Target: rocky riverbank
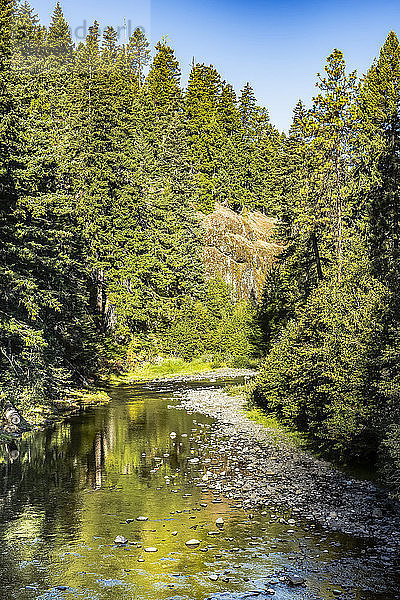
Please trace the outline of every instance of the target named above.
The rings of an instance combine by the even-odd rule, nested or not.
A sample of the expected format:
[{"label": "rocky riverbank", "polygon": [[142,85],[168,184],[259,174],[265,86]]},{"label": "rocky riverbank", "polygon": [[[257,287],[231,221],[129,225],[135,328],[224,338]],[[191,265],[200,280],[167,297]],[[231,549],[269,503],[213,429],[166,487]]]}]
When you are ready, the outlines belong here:
[{"label": "rocky riverbank", "polygon": [[224,461],[209,470],[210,476],[204,485],[215,494],[240,501],[247,510],[275,507],[277,511],[289,510],[295,519],[303,519],[327,529],[365,539],[368,557],[394,568],[400,559],[400,516],[399,503],[391,499],[389,495],[369,481],[361,481],[344,474],[327,462],[318,459],[277,436],[275,432],[247,418],[243,398],[229,395],[220,389],[180,391],[181,400],[178,408],[201,413],[215,418],[216,422],[202,442],[205,450],[212,447],[217,455],[231,458],[227,467]]}]

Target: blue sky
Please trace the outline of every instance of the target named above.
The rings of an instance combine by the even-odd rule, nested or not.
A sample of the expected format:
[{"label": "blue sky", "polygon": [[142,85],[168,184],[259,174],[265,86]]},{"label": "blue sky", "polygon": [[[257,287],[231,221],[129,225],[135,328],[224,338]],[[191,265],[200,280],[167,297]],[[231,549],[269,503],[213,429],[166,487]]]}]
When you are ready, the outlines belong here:
[{"label": "blue sky", "polygon": [[[185,84],[193,55],[196,61],[214,65],[226,80],[233,84],[238,92],[248,80],[252,84],[260,104],[268,108],[272,122],[281,129],[287,129],[291,120],[292,109],[300,97],[308,104],[315,92],[316,73],[322,70],[327,56],[336,47],[343,51],[349,67],[361,74],[366,71],[391,29],[400,34],[400,2],[391,0],[317,1],[312,0],[292,1],[251,0],[246,3],[235,0],[113,0],[88,0],[84,2],[77,0],[60,0],[72,30],[90,23],[96,18],[103,25],[122,26],[124,16],[133,26],[140,25],[145,28],[153,45],[165,34],[175,51],[180,63]],[[30,0],[44,23],[48,23],[55,3],[47,0]]]}]

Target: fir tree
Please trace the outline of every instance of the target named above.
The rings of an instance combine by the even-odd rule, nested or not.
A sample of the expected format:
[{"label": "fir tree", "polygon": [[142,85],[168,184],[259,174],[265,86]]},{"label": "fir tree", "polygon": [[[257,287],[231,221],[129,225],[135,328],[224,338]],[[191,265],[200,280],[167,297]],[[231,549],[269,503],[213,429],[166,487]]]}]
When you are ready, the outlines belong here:
[{"label": "fir tree", "polygon": [[145,82],[146,92],[150,97],[154,105],[159,111],[164,113],[178,110],[182,99],[182,95],[180,87],[180,78],[181,74],[178,62],[171,47],[164,41],[156,43],[156,54]]},{"label": "fir tree", "polygon": [[367,231],[368,241],[374,273],[387,283],[396,295],[400,289],[399,269],[400,251],[399,243],[400,201],[399,185],[400,177],[400,162],[398,158],[400,145],[400,45],[396,35],[391,31],[381,50],[379,57],[372,66],[363,80],[359,104],[363,130],[363,139],[365,150],[361,160],[363,171],[367,176],[367,189],[366,194],[368,210]]},{"label": "fir tree", "polygon": [[65,19],[59,1],[57,3],[53,13],[51,22],[46,35],[46,41],[45,45],[46,49],[46,53],[49,58],[59,66],[72,63],[74,47],[71,37],[70,29]]},{"label": "fir tree", "polygon": [[140,88],[142,86],[144,78],[144,70],[150,62],[150,56],[149,43],[143,30],[139,27],[134,30],[127,47],[127,58],[130,70],[133,74]]}]

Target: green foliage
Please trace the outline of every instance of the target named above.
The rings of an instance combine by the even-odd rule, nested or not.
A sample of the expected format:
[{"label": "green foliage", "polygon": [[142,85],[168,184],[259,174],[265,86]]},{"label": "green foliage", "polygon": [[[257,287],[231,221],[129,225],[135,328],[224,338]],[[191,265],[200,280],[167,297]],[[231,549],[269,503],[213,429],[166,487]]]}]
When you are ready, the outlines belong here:
[{"label": "green foliage", "polygon": [[127,57],[130,68],[130,70],[137,81],[140,87],[143,83],[143,71],[150,61],[150,55],[149,44],[144,33],[141,28],[136,28],[129,41],[127,48]]},{"label": "green foliage", "polygon": [[230,288],[219,279],[209,281],[202,298],[198,300],[187,298],[176,312],[168,328],[163,334],[164,352],[182,357],[186,360],[203,355],[211,355],[216,362],[232,364],[236,366],[245,366],[256,352],[256,348],[252,340],[254,333],[253,329],[254,311],[248,302],[234,300]]},{"label": "green foliage", "polygon": [[376,378],[379,371],[382,334],[382,318],[387,300],[387,291],[380,283],[365,275],[360,268],[351,269],[351,264],[339,286],[335,280],[323,282],[311,295],[306,303],[289,323],[280,338],[273,346],[264,363],[262,373],[254,393],[254,398],[291,425],[312,433],[319,447],[329,453],[339,454],[350,452],[359,455],[373,450],[376,442],[375,421],[379,403]]},{"label": "green foliage", "polygon": [[398,197],[398,124],[400,51],[396,35],[390,33],[378,59],[358,86],[354,73],[346,75],[343,55],[337,49],[329,56],[324,77],[319,76],[317,85],[320,91],[309,111],[299,102],[295,108],[293,124],[277,162],[277,189],[281,195],[279,237],[285,248],[268,278],[257,320],[263,332],[262,343],[267,356],[253,395],[254,400],[289,424],[310,433],[315,445],[324,452],[343,459],[375,455],[380,447],[389,470],[398,466],[397,430],[399,422],[400,379],[398,334],[399,330]]},{"label": "green foliage", "polygon": [[269,186],[273,178],[275,165],[274,158],[279,146],[279,135],[271,125],[266,110],[258,107],[251,87],[247,84],[238,102],[232,87],[224,81],[213,67],[202,64],[195,64],[190,74],[185,101],[185,122],[188,139],[188,154],[190,162],[190,176],[189,181],[193,201],[198,209],[205,213],[213,211],[216,201],[238,210],[246,207],[264,209],[271,209]]}]

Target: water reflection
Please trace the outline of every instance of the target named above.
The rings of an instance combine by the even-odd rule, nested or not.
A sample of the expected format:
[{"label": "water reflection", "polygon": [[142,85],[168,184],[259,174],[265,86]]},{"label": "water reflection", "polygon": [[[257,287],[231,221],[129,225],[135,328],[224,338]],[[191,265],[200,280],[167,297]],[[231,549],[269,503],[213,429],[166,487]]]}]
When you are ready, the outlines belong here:
[{"label": "water reflection", "polygon": [[[114,390],[111,405],[89,410],[45,431],[26,434],[22,440],[5,445],[0,452],[1,495],[0,500],[0,554],[1,598],[48,600],[62,598],[109,599],[118,600],[124,598],[202,600],[206,598],[243,598],[250,593],[259,598],[268,597],[265,590],[273,588],[277,599],[332,599],[340,589],[344,598],[359,600],[392,600],[397,597],[388,574],[363,572],[362,544],[337,535],[328,535],[304,523],[288,524],[282,516],[268,510],[251,518],[244,512],[238,499],[227,500],[204,490],[209,472],[212,477],[237,469],[236,457],[218,455],[212,448],[203,449],[213,422],[209,419],[167,407],[176,401],[176,386],[163,384],[162,390],[154,385],[124,386]],[[306,587],[290,588],[280,578],[285,568],[290,573],[301,572],[306,580]],[[194,537],[201,542],[198,548],[189,550],[184,542]],[[113,543],[118,534],[125,536],[130,543],[120,546]],[[218,531],[214,523],[221,515],[226,525]],[[157,553],[145,552],[146,547],[157,547]],[[137,516],[148,516],[148,521],[136,521]]]}]

